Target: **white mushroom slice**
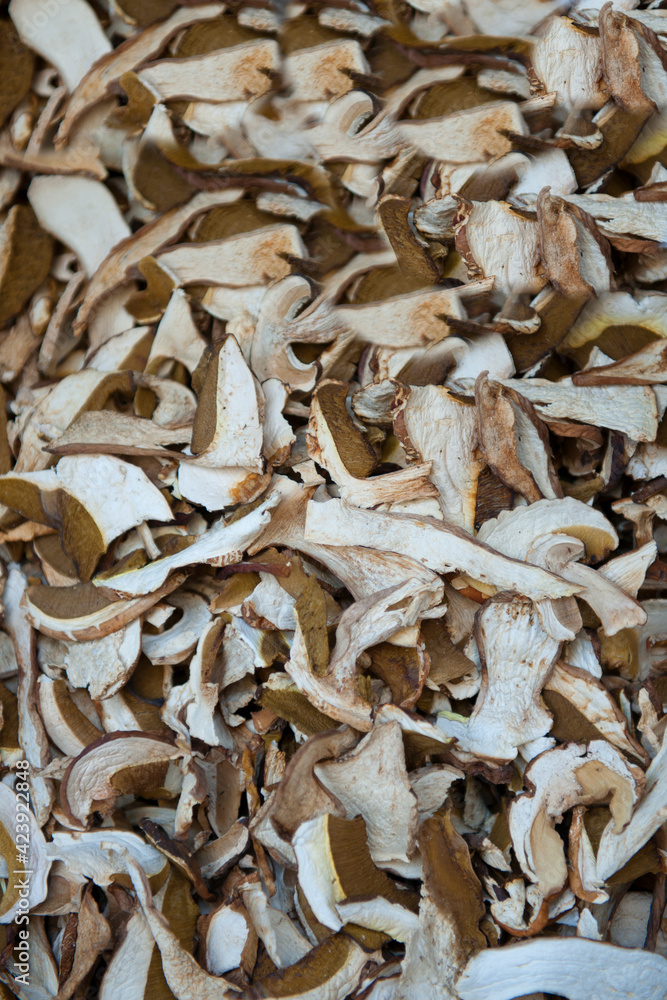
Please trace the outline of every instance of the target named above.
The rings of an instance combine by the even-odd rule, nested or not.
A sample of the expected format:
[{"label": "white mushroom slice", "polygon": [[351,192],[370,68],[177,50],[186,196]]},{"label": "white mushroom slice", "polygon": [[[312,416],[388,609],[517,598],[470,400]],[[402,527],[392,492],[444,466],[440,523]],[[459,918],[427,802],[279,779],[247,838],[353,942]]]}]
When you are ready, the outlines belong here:
[{"label": "white mushroom slice", "polygon": [[363,511],[345,504],[342,500],[331,500],[324,503],[310,502],[307,510],[305,539],[331,545],[349,545],[353,539],[363,538],[367,547],[401,553],[440,573],[458,570],[500,589],[512,590],[536,600],[547,597],[565,597],[577,593],[579,588],[546,571],[506,557],[461,530],[430,518]]},{"label": "white mushroom slice", "polygon": [[510,153],[512,149],[512,141],[505,133],[526,134],[527,126],[516,103],[500,101],[458,111],[444,117],[422,120],[405,120],[397,123],[395,127],[399,137],[408,144],[439,160],[442,156],[443,150],[447,150],[447,161],[456,164],[477,163]]},{"label": "white mushroom slice", "polygon": [[253,965],[253,946],[256,953],[257,938],[246,909],[240,901],[235,901],[229,905],[221,905],[212,912],[206,926],[206,931],[202,936],[205,949],[207,970],[214,975],[221,975],[248,962]]},{"label": "white mushroom slice", "polygon": [[407,861],[414,850],[417,827],[417,803],[405,770],[405,757],[400,726],[395,723],[374,728],[351,752],[335,761],[323,762],[315,765],[314,772],[327,789],[343,803],[348,820],[360,814],[366,823],[369,850],[375,863],[381,866],[393,859]]},{"label": "white mushroom slice", "polygon": [[291,426],[283,415],[284,410],[289,394],[289,387],[278,378],[271,378],[262,383],[265,405],[265,411],[263,427],[263,454],[267,462],[274,467],[282,465],[288,459],[296,438]]},{"label": "white mushroom slice", "polygon": [[180,590],[168,599],[168,604],[182,611],[182,616],[176,624],[157,634],[144,633],[141,639],[141,651],[155,664],[177,664],[183,662],[194,650],[204,627],[211,621],[211,614],[206,601],[197,594]]},{"label": "white mushroom slice", "polygon": [[598,875],[602,879],[606,879],[623,867],[664,823],[667,815],[667,740],[663,739],[661,749],[651,763],[646,773],[646,794],[635,810],[629,822],[620,832],[610,826],[603,832],[598,849],[597,860]]},{"label": "white mushroom slice", "polygon": [[56,67],[67,89],[72,92],[94,63],[111,51],[111,45],[102,28],[92,7],[84,0],[62,0],[55,7],[43,12],[44,16],[38,16],[42,11],[36,11],[30,0],[11,0],[10,15],[23,42]]},{"label": "white mushroom slice", "polygon": [[420,823],[431,816],[442,806],[446,799],[451,785],[456,781],[464,778],[465,774],[452,766],[441,764],[431,764],[412,772],[408,775],[412,789],[417,799],[417,805]]},{"label": "white mushroom slice", "polygon": [[311,950],[312,945],[297,928],[296,923],[286,914],[272,906],[259,882],[251,882],[240,887],[240,895],[253,923],[255,930],[275,965],[280,969],[293,965],[306,955]]},{"label": "white mushroom slice", "polygon": [[225,285],[233,288],[257,284],[258,277],[262,284],[267,284],[289,275],[290,267],[286,257],[302,258],[308,256],[296,226],[279,224],[207,243],[189,243],[166,249],[155,255],[160,267],[180,286],[192,284]]},{"label": "white mushroom slice", "polygon": [[646,612],[637,602],[605,577],[591,568],[575,562],[571,562],[559,569],[564,578],[581,586],[580,598],[586,601],[602,622],[602,633],[610,637],[623,629],[643,625],[646,619]]},{"label": "white mushroom slice", "polygon": [[196,860],[200,867],[201,873],[204,878],[211,878],[224,872],[229,867],[245,852],[249,838],[249,832],[244,820],[239,820],[223,835],[205,845],[196,853]]},{"label": "white mushroom slice", "polygon": [[[40,505],[47,521],[51,520],[61,527],[65,553],[74,560],[82,579],[89,579],[99,558],[118,535],[148,520],[172,521],[173,517],[168,503],[139,467],[114,457],[105,455],[73,456],[62,457],[56,468],[39,472],[9,473],[0,478],[0,495],[6,503],[23,513]],[[86,538],[76,537],[85,533]]]},{"label": "white mushroom slice", "polygon": [[494,277],[494,290],[502,295],[525,292],[535,294],[545,285],[546,279],[540,261],[540,233],[538,223],[521,215],[505,202],[489,201],[464,203],[455,224],[456,244],[472,275],[476,277]]},{"label": "white mushroom slice", "polygon": [[84,411],[69,428],[49,445],[49,452],[54,455],[89,454],[155,455],[170,458],[181,457],[166,449],[169,444],[190,444],[192,428],[189,424],[162,427],[154,421],[127,414],[105,410],[101,411]]},{"label": "white mushroom slice", "polygon": [[286,84],[291,88],[291,98],[296,101],[328,101],[354,88],[353,74],[368,74],[369,67],[360,44],[354,39],[342,39],[294,51],[283,57],[282,66]]},{"label": "white mushroom slice", "polygon": [[406,943],[418,929],[419,925],[418,916],[399,904],[390,901],[382,897],[376,897],[369,900],[346,900],[337,904],[336,908],[341,918],[344,923],[354,923],[366,928],[387,934],[395,940]]},{"label": "white mushroom slice", "polygon": [[39,222],[44,229],[74,251],[89,278],[115,246],[130,235],[131,230],[123,218],[119,208],[109,189],[101,182],[84,177],[43,176],[33,179],[28,192],[28,197]]},{"label": "white mushroom slice", "polygon": [[271,75],[278,70],[280,59],[278,43],[270,38],[254,41],[225,48],[202,55],[176,59],[166,59],[150,64],[138,73],[138,78],[162,101],[185,99],[218,102],[223,95],[225,101],[247,100],[260,96],[272,88]]},{"label": "white mushroom slice", "polygon": [[478,533],[478,539],[516,559],[526,559],[533,544],[540,536],[552,533],[556,535],[564,534],[581,540],[586,546],[587,558],[599,559],[618,546],[618,536],[609,520],[600,512],[572,497],[561,499],[544,499],[523,507],[518,507],[511,511],[503,511],[497,518],[484,522]]},{"label": "white mushroom slice", "polygon": [[606,235],[629,234],[649,240],[664,242],[667,237],[667,206],[658,202],[651,203],[651,211],[647,212],[643,203],[631,198],[624,197],[616,198],[603,194],[568,194],[563,197],[567,202],[579,207],[595,219],[602,233]]},{"label": "white mushroom slice", "polygon": [[231,749],[233,744],[230,735],[217,710],[219,695],[219,684],[213,676],[214,664],[224,622],[217,618],[205,626],[200,636],[196,652],[190,663],[188,682],[172,688],[162,711],[162,716],[169,725],[186,738],[190,735],[203,740],[213,746],[221,745]]},{"label": "white mushroom slice", "polygon": [[[605,831],[616,845],[623,833],[641,792],[638,776],[641,772],[629,766],[619,752],[603,741],[592,741],[586,748],[577,744],[566,744],[540,754],[527,767],[524,780],[530,790],[517,796],[510,806],[508,815],[509,827],[516,858],[527,877],[537,884],[545,898],[561,890],[567,879],[567,868],[561,839],[554,828],[566,811],[576,805],[610,801],[612,819]],[[603,881],[610,873],[601,870],[598,851],[598,878]]]},{"label": "white mushroom slice", "polygon": [[146,366],[146,373],[164,374],[162,369],[165,364],[175,361],[184,365],[191,374],[197,366],[206,344],[194,322],[188,298],[181,289],[175,289],[159,324],[150,351]]},{"label": "white mushroom slice", "polygon": [[169,988],[179,1000],[232,1000],[236,992],[230,983],[221,976],[213,976],[204,971],[190,953],[186,951],[164,917],[154,905],[148,881],[139,864],[127,851],[118,852],[118,856],[122,859],[131,878],[136,894],[153,937],[160,951],[163,972]]},{"label": "white mushroom slice", "polygon": [[[170,737],[164,735],[122,732],[105,735],[91,745],[69,764],[61,785],[61,803],[65,814],[73,824],[84,824],[94,807],[93,803],[99,808],[114,802],[119,793],[113,784],[113,777],[119,770],[130,769],[136,773],[138,781],[148,781],[152,787],[158,782],[158,775],[162,769],[166,777],[169,762],[183,757],[184,751],[175,746]],[[141,775],[144,768],[147,774]]]},{"label": "white mushroom slice", "polygon": [[[34,815],[27,804],[29,793],[28,782],[17,774],[17,786],[14,792],[5,782],[0,782],[0,874],[7,880],[4,894],[0,903],[0,924],[11,924],[20,914],[25,915],[47,897],[47,885],[51,864],[45,839]],[[21,924],[26,923],[24,915]]]},{"label": "white mushroom slice", "polygon": [[398,405],[394,406],[394,430],[412,461],[431,462],[430,479],[437,487],[446,521],[473,533],[478,478],[484,463],[476,454],[477,438],[477,419],[476,408],[455,398],[444,386],[429,385],[409,388],[399,395]]},{"label": "white mushroom slice", "polygon": [[514,389],[532,402],[538,412],[546,421],[567,419],[621,431],[636,441],[654,441],[658,430],[657,408],[655,395],[649,387],[626,385],[577,387],[568,376],[555,383],[539,378],[512,380],[503,380],[502,384]]},{"label": "white mushroom slice", "polygon": [[153,960],[154,946],[154,937],[140,907],[131,916],[124,928],[124,935],[116,948],[107,965],[99,992],[100,1000],[144,1000],[149,969]]},{"label": "white mushroom slice", "polygon": [[102,732],[80,712],[67,691],[65,682],[61,680],[54,680],[42,674],[39,679],[39,708],[45,729],[51,741],[66,755],[76,756],[91,742],[98,738]]},{"label": "white mushroom slice", "polygon": [[[639,891],[630,891],[623,896],[615,910],[609,926],[609,933],[610,943],[624,948],[643,948],[645,942],[651,909],[652,897],[651,893]],[[665,949],[664,932],[660,931],[658,936],[663,940],[658,942],[657,952],[666,958]]]},{"label": "white mushroom slice", "polygon": [[72,886],[72,892],[77,884],[85,885],[89,879],[101,887],[107,887],[125,873],[124,867],[115,865],[113,853],[120,848],[127,850],[139,863],[148,878],[164,872],[169,863],[165,856],[137,834],[126,830],[101,829],[86,832],[72,831],[55,831],[47,847],[48,856],[56,865],[53,873],[63,875]]},{"label": "white mushroom slice", "polygon": [[612,997],[631,997],[635,1000],[655,1000],[663,989],[667,968],[667,960],[660,956],[640,949],[632,950],[583,938],[544,937],[481,952],[470,960],[455,988],[461,1000],[509,1000],[536,992],[555,993],[570,1000],[608,1000]]},{"label": "white mushroom slice", "polygon": [[545,684],[545,690],[559,694],[598,731],[600,737],[605,739],[613,746],[636,760],[643,762],[645,758],[640,747],[628,734],[626,719],[603,684],[586,671],[559,661]]},{"label": "white mushroom slice", "polygon": [[448,713],[439,713],[437,725],[449,736],[456,737],[462,749],[487,757],[509,760],[514,759],[520,745],[546,735],[551,725],[551,718],[540,704],[540,693],[559,653],[560,645],[543,628],[536,610],[530,601],[499,596],[486,602],[477,619],[475,635],[482,665],[482,686],[471,717],[464,722]]},{"label": "white mushroom slice", "polygon": [[621,589],[631,597],[636,598],[639,590],[643,584],[648,569],[657,557],[658,552],[656,544],[653,540],[638,548],[610,560],[598,569],[598,573]]},{"label": "white mushroom slice", "polygon": [[598,37],[579,29],[564,17],[555,17],[549,20],[546,30],[533,49],[532,56],[533,69],[546,93],[557,92],[558,104],[566,108],[602,108],[607,98],[607,89],[602,80],[601,61],[601,45]]},{"label": "white mushroom slice", "polygon": [[238,520],[227,526],[222,518],[201,535],[187,548],[170,556],[160,558],[140,569],[119,573],[112,576],[96,577],[93,583],[97,586],[126,597],[134,597],[152,592],[163,585],[171,573],[178,568],[202,563],[221,566],[240,561],[245,550],[259,535],[270,520],[272,508],[277,504],[279,497],[273,493],[257,508]]}]

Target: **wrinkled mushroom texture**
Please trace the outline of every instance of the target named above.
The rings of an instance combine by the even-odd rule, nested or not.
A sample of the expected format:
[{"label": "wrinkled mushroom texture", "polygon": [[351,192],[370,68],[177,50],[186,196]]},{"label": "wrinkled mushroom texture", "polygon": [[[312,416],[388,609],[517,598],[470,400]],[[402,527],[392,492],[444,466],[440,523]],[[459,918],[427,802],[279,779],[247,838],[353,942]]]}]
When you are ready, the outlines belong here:
[{"label": "wrinkled mushroom texture", "polygon": [[170,737],[134,733],[112,733],[95,741],[70,763],[61,786],[61,805],[66,815],[75,824],[84,823],[96,806],[106,808],[114,802],[117,796],[131,790],[138,794],[161,797],[170,763],[183,756],[183,751],[175,746]]},{"label": "wrinkled mushroom texture", "polygon": [[494,276],[494,290],[503,294],[529,292],[534,294],[542,288],[545,282],[540,261],[540,239],[539,228],[535,220],[525,218],[509,205],[502,202],[472,202],[460,209],[461,220],[455,227],[457,248],[474,276]]},{"label": "wrinkled mushroom texture", "polygon": [[543,896],[553,895],[563,887],[567,878],[567,868],[561,838],[554,828],[568,810],[577,805],[602,804],[609,803],[611,818],[607,829],[616,842],[628,823],[641,792],[640,772],[627,764],[624,758],[606,742],[594,739],[587,747],[577,744],[566,744],[541,754],[528,765],[523,781],[528,790],[518,795],[509,807],[509,828],[516,857],[526,876],[538,886]]},{"label": "wrinkled mushroom texture", "polygon": [[513,599],[500,595],[486,603],[476,617],[475,636],[482,666],[482,684],[472,715],[464,723],[446,712],[439,714],[438,725],[447,735],[456,737],[462,748],[488,757],[512,760],[520,745],[546,735],[551,725],[551,718],[541,705],[540,694],[560,652],[560,643],[553,639],[543,628],[535,606],[525,599]]}]

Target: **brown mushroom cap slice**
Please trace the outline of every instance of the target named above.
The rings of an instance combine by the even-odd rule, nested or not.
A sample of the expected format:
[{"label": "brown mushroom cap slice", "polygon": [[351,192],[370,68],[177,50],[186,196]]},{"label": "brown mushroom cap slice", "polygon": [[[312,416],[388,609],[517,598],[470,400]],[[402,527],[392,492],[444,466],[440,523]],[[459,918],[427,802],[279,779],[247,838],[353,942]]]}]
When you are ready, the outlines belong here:
[{"label": "brown mushroom cap slice", "polygon": [[506,1000],[541,991],[551,994],[557,991],[568,1000],[606,1000],[615,994],[633,996],[638,1000],[652,1000],[660,994],[667,971],[667,960],[661,956],[639,949],[618,948],[612,945],[583,938],[544,937],[482,952],[470,960],[456,987],[460,1000],[486,1000],[491,995],[497,1000]]},{"label": "brown mushroom cap slice", "polygon": [[555,822],[569,809],[578,804],[600,803],[609,799],[612,816],[608,829],[614,829],[614,841],[618,838],[631,817],[633,808],[641,793],[638,769],[629,766],[619,752],[604,741],[592,741],[587,748],[577,744],[566,744],[541,754],[528,765],[524,780],[530,790],[517,796],[509,808],[509,827],[516,857],[522,869],[529,879],[537,884],[544,897],[560,891],[568,877],[561,839],[554,829]]},{"label": "brown mushroom cap slice", "polygon": [[39,709],[47,733],[52,742],[66,755],[76,756],[100,735],[100,731],[77,707],[69,695],[65,681],[52,679],[42,674],[39,679]]},{"label": "brown mushroom cap slice", "polygon": [[343,805],[348,819],[361,815],[366,823],[369,850],[374,862],[380,867],[396,858],[407,862],[414,849],[417,826],[417,803],[407,775],[401,729],[395,722],[373,729],[351,752],[336,761],[325,761],[315,766],[314,774]]},{"label": "brown mushroom cap slice", "polygon": [[362,971],[368,960],[368,954],[346,933],[338,933],[328,937],[310,951],[303,959],[286,969],[270,973],[250,988],[249,997],[253,1000],[283,1000],[287,998],[294,1000],[344,1000],[357,986]]},{"label": "brown mushroom cap slice", "polygon": [[434,519],[410,515],[398,515],[358,510],[340,500],[331,500],[324,503],[309,502],[306,521],[306,539],[332,545],[347,545],[361,536],[368,547],[402,553],[439,572],[464,571],[473,578],[502,589],[512,590],[534,598],[572,596],[578,588],[543,570],[501,555],[495,550],[459,529]]},{"label": "brown mushroom cap slice", "polygon": [[[134,780],[146,792],[159,789],[165,779],[170,761],[183,757],[185,751],[175,746],[170,736],[138,732],[108,733],[86,748],[68,767],[61,786],[61,804],[66,815],[74,823],[84,823],[95,808],[108,807],[124,789],[125,784]],[[114,783],[114,779],[120,782],[117,787]],[[122,778],[126,770],[127,778]]]}]

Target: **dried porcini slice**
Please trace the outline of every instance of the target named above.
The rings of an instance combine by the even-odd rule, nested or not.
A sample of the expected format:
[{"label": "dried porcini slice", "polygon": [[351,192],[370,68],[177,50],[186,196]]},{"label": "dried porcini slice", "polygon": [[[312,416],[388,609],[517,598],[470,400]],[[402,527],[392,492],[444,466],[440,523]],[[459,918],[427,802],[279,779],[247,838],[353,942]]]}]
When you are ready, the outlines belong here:
[{"label": "dried porcini slice", "polygon": [[[112,4],[11,1],[0,19],[0,769],[0,994],[167,1000],[507,998],[548,994],[575,1000],[661,996],[664,976],[666,763],[667,277],[667,27],[659,3],[485,0],[299,5],[117,0]],[[23,914],[30,913],[31,983],[21,966]]]}]

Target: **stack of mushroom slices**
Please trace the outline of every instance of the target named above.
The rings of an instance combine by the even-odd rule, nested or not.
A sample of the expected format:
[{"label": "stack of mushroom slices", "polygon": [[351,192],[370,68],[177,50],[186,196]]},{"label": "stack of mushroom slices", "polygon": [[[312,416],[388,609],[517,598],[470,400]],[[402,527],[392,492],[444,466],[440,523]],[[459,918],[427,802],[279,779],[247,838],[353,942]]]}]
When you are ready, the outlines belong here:
[{"label": "stack of mushroom slices", "polygon": [[0,19],[0,1000],[278,1000],[546,1000],[665,1000],[667,987],[667,8],[663,0],[328,0],[159,3],[155,0],[11,0]]}]

